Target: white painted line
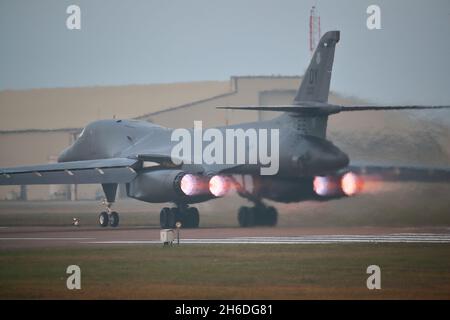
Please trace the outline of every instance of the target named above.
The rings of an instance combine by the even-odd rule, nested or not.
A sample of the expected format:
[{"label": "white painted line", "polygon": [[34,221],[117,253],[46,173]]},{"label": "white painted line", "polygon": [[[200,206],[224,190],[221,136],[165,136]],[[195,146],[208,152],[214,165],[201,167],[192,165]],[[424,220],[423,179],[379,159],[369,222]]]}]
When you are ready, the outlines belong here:
[{"label": "white painted line", "polygon": [[29,237],[31,238],[0,238],[0,241],[6,241],[25,240],[47,240],[56,240],[54,241],[60,240],[64,241],[69,240],[94,240],[97,238],[35,238]]},{"label": "white painted line", "polygon": [[[89,244],[161,244],[161,241],[153,240],[126,240],[122,241],[98,241],[82,242],[80,243]],[[181,244],[181,239],[180,242]]]},{"label": "white painted line", "polygon": [[[338,235],[314,236],[284,237],[246,237],[224,238],[187,239],[180,239],[180,243],[185,244],[327,244],[350,243],[450,243],[450,235],[440,234],[432,234],[424,235],[419,234],[415,235],[408,235],[404,236],[400,235]],[[160,240],[128,240],[118,241],[115,240],[111,241],[99,241],[83,242],[89,244],[160,244]]]}]

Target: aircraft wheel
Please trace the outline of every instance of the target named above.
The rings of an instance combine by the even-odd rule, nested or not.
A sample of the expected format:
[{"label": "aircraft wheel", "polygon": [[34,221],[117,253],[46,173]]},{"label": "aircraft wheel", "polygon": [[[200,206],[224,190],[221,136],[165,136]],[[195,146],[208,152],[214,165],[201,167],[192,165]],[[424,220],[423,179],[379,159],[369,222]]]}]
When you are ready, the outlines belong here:
[{"label": "aircraft wheel", "polygon": [[246,224],[245,219],[246,213],[248,208],[243,206],[239,208],[238,213],[238,220],[240,227],[246,227],[245,222]]},{"label": "aircraft wheel", "polygon": [[275,226],[277,223],[278,214],[277,210],[273,207],[258,206],[256,207],[251,208],[254,213],[254,225],[265,226]]},{"label": "aircraft wheel", "polygon": [[256,217],[255,210],[252,208],[246,207],[244,206],[239,209],[238,214],[238,221],[240,226],[243,227],[250,227],[254,226],[256,221],[255,219]]},{"label": "aircraft wheel", "polygon": [[257,213],[255,209],[256,208],[248,208],[247,217],[247,227],[252,227],[256,225],[256,219]]},{"label": "aircraft wheel", "polygon": [[193,223],[192,208],[186,208],[183,212],[183,214],[181,218],[182,228],[186,229],[187,228],[193,228]]},{"label": "aircraft wheel", "polygon": [[185,227],[188,228],[198,228],[199,226],[199,220],[200,220],[199,216],[199,212],[197,208],[193,207],[189,208],[188,209],[186,215],[185,223]]},{"label": "aircraft wheel", "polygon": [[175,228],[178,221],[182,221],[180,213],[180,210],[177,208],[170,208],[168,214],[167,222],[168,228]]},{"label": "aircraft wheel", "polygon": [[166,229],[170,228],[169,224],[169,220],[170,208],[164,207],[160,212],[160,225],[161,229]]},{"label": "aircraft wheel", "polygon": [[259,207],[254,207],[252,208],[255,213],[254,222],[254,224],[260,226],[264,226],[268,225],[268,211],[266,207],[262,206],[257,206]]},{"label": "aircraft wheel", "polygon": [[107,212],[101,212],[99,216],[99,223],[101,227],[107,227],[109,223],[109,217]]},{"label": "aircraft wheel", "polygon": [[265,213],[266,215],[266,225],[269,226],[276,226],[277,224],[278,218],[278,214],[277,209],[271,206],[267,208]]},{"label": "aircraft wheel", "polygon": [[114,211],[110,213],[109,218],[109,223],[111,227],[117,227],[119,224],[119,214],[116,212]]}]

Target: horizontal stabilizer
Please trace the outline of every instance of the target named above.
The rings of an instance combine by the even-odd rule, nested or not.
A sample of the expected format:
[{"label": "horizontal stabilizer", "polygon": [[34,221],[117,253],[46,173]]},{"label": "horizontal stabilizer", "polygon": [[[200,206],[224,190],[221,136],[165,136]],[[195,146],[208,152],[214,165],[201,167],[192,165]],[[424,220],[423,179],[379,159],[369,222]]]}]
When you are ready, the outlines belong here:
[{"label": "horizontal stabilizer", "polygon": [[338,113],[340,110],[339,106],[335,106],[326,104],[322,106],[308,106],[290,105],[268,106],[251,106],[253,105],[245,106],[230,106],[216,107],[219,109],[240,110],[257,111],[265,111],[286,112],[304,115],[314,115]]},{"label": "horizontal stabilizer", "polygon": [[329,115],[342,112],[357,111],[383,111],[414,110],[437,109],[449,109],[450,105],[427,106],[417,105],[395,106],[380,106],[370,105],[346,106],[327,104],[305,102],[298,105],[290,105],[268,106],[230,106],[216,107],[219,109],[265,111],[288,112],[290,113],[308,116],[325,115]]},{"label": "horizontal stabilizer", "polygon": [[421,105],[416,105],[394,106],[385,106],[365,105],[361,105],[357,106],[340,106],[341,108],[340,112],[345,111],[378,111],[401,110],[414,110],[435,109],[446,109],[450,108],[450,105],[425,106]]},{"label": "horizontal stabilizer", "polygon": [[450,183],[450,167],[435,167],[413,166],[378,165],[370,165],[353,163],[346,169],[358,174],[370,176],[376,176],[386,181],[405,181],[428,182],[441,182]]}]

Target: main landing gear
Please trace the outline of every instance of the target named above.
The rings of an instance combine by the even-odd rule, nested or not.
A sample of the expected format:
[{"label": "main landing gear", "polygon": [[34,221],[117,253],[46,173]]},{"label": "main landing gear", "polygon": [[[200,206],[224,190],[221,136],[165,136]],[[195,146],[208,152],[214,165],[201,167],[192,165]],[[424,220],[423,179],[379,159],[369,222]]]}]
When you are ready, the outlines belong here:
[{"label": "main landing gear", "polygon": [[179,205],[176,207],[171,208],[165,207],[160,211],[160,225],[162,229],[168,229],[175,228],[177,222],[180,222],[183,228],[199,228],[199,212],[197,208],[193,207],[189,207],[186,205]]},{"label": "main landing gear", "polygon": [[108,227],[106,226],[117,227],[119,224],[119,215],[116,211],[112,211],[111,209],[111,205],[109,202],[107,205],[107,210],[100,213],[99,218],[99,225],[102,227]]},{"label": "main landing gear", "polygon": [[256,203],[254,207],[249,207],[243,206],[239,208],[238,215],[238,222],[241,227],[266,226],[276,226],[278,219],[278,213],[276,209],[271,206],[267,206],[260,201]]}]

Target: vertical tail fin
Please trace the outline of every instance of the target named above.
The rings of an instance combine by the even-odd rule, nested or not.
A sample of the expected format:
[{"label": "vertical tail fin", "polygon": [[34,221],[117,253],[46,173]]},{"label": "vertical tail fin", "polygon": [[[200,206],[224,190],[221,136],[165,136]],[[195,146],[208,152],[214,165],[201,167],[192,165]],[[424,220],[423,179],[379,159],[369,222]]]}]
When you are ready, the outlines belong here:
[{"label": "vertical tail fin", "polygon": [[330,83],[336,42],[339,42],[340,36],[340,31],[329,31],[323,35],[316,49],[294,100],[294,105],[302,101],[319,102],[326,103],[328,99]]}]

